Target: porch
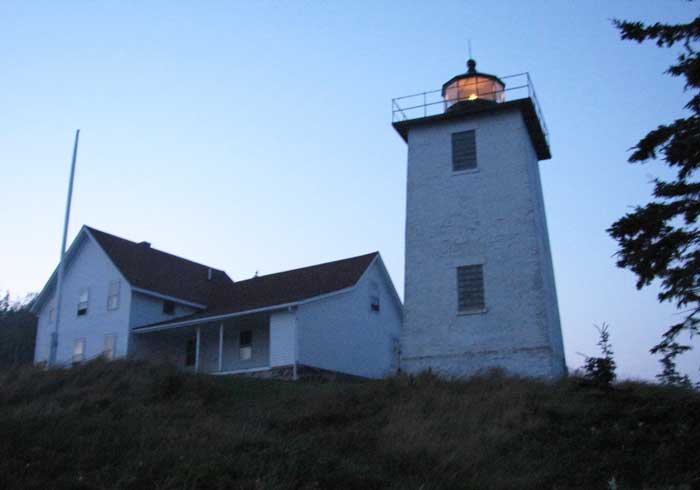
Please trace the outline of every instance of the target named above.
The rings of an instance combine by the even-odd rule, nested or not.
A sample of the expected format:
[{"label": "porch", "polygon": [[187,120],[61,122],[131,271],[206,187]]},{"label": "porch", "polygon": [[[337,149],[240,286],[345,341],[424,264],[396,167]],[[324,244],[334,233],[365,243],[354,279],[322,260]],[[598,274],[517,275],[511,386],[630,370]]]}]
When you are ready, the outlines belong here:
[{"label": "porch", "polygon": [[175,320],[170,324],[134,329],[132,339],[133,357],[172,364],[189,371],[212,374],[241,374],[267,371],[273,368],[290,367],[293,372],[292,376],[296,378],[295,347],[295,323],[293,313],[283,312],[279,313],[262,313],[207,320],[198,320],[188,323]]}]

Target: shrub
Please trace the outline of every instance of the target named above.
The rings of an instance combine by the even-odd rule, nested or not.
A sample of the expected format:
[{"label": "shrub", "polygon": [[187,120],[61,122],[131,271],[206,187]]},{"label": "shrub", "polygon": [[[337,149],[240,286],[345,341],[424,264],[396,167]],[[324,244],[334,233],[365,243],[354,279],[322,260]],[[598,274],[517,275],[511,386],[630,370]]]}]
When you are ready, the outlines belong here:
[{"label": "shrub", "polygon": [[609,387],[616,378],[616,364],[614,360],[612,348],[610,341],[610,333],[608,324],[604,323],[600,326],[594,325],[599,334],[599,339],[597,343],[601,351],[601,357],[586,357],[583,368],[585,378],[602,387]]}]

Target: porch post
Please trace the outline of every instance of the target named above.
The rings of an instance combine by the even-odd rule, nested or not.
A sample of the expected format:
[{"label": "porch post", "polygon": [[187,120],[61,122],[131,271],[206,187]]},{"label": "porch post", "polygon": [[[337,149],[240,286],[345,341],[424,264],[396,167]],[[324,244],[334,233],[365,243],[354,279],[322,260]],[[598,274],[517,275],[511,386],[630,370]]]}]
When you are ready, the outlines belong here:
[{"label": "porch post", "polygon": [[223,371],[223,347],[224,329],[224,325],[222,322],[219,327],[219,340],[218,371],[221,372]]},{"label": "porch post", "polygon": [[195,360],[195,372],[199,372],[200,358],[200,353],[201,331],[199,325],[196,330],[196,339]]}]

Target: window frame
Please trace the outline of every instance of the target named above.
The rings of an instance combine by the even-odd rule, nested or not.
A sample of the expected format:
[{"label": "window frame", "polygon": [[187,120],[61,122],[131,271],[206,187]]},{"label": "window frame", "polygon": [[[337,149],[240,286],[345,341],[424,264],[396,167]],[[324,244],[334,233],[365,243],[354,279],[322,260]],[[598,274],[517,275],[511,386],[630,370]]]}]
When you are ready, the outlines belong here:
[{"label": "window frame", "polygon": [[[76,316],[86,316],[88,312],[89,308],[90,290],[89,288],[84,288],[80,290],[77,307]],[[85,296],[85,300],[83,300],[83,296]]]},{"label": "window frame", "polygon": [[[483,263],[471,263],[456,267],[456,279],[457,315],[466,315],[484,313],[487,311],[486,295],[485,290],[485,268]],[[473,278],[466,278],[462,276],[463,271],[466,271],[471,268],[477,268],[480,282],[480,290],[474,291],[469,291],[466,299],[463,295],[468,292],[465,289],[465,281],[469,280],[473,282]],[[472,305],[462,305],[469,296],[478,298],[479,302]]]},{"label": "window frame", "polygon": [[[110,281],[108,288],[107,305],[107,311],[113,311],[119,309],[120,303],[121,281],[118,279]],[[115,298],[114,304],[112,304],[112,299]],[[116,292],[113,286],[116,285]]]},{"label": "window frame", "polygon": [[[476,129],[469,129],[462,131],[458,131],[451,133],[451,168],[453,174],[473,173],[479,171],[476,136]],[[456,158],[460,152],[465,153],[473,153],[473,166],[461,167],[457,168],[456,166],[457,162],[463,160]],[[459,139],[464,137],[464,135],[470,135],[471,140],[469,143],[471,147],[463,148],[461,149],[456,146],[459,142]]]},{"label": "window frame", "polygon": [[175,315],[175,312],[176,304],[174,301],[170,300],[164,300],[163,303],[162,310],[163,314],[170,315]]},{"label": "window frame", "polygon": [[[86,341],[87,340],[83,337],[74,340],[72,356],[72,364],[79,364],[85,361]],[[80,345],[81,349],[79,354],[76,353],[78,345]],[[75,359],[78,355],[80,356],[80,359]]]},{"label": "window frame", "polygon": [[[103,355],[107,360],[114,360],[116,354],[117,348],[117,333],[112,333],[110,334],[105,334],[104,338]],[[108,350],[108,339],[112,338],[113,342],[110,350]]]},{"label": "window frame", "polygon": [[[253,356],[253,330],[244,330],[239,332],[239,360],[244,361],[252,360]],[[243,342],[245,337],[247,337],[247,342]]]},{"label": "window frame", "polygon": [[379,313],[381,310],[381,298],[379,285],[374,281],[370,283],[369,293],[370,307],[370,311],[373,313]]}]

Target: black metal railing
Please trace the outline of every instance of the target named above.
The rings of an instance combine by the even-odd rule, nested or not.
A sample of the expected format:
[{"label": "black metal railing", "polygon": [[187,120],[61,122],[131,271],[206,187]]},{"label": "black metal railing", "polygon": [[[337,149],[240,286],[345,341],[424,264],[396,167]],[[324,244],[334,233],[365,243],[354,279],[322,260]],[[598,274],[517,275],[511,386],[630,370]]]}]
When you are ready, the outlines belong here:
[{"label": "black metal railing", "polygon": [[[396,122],[438,115],[443,114],[450,106],[462,101],[471,100],[468,96],[461,98],[452,98],[448,101],[443,98],[442,89],[438,89],[392,99],[392,122]],[[500,78],[507,84],[505,89],[494,92],[477,94],[479,99],[505,101],[529,98],[533,104],[544,136],[548,141],[548,129],[538,101],[533,83],[529,73],[525,72]]]}]

